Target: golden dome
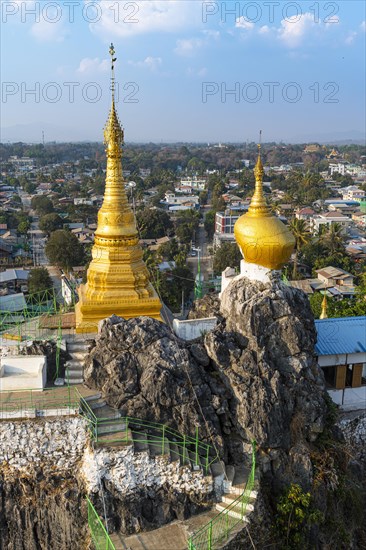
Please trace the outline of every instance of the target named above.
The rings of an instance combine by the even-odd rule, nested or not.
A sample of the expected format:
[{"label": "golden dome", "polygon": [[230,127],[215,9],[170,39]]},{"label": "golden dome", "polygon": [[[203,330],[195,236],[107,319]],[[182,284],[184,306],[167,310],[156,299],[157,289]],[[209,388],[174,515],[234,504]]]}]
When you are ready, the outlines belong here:
[{"label": "golden dome", "polygon": [[258,159],[254,171],[256,183],[253,197],[247,213],[241,216],[237,221],[234,227],[235,238],[243,256],[246,262],[256,264],[271,269],[279,269],[289,260],[295,244],[295,240],[292,234],[286,226],[281,222],[279,218],[272,214],[266,202],[263,192],[263,179],[264,171],[261,159],[259,144]]}]

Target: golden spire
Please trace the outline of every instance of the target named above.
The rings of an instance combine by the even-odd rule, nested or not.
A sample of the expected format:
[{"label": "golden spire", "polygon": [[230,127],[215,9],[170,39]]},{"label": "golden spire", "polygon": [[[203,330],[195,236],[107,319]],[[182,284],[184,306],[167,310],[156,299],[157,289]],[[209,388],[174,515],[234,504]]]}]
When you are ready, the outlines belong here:
[{"label": "golden spire", "polygon": [[[261,158],[261,143],[258,144],[258,156],[256,165],[254,169],[255,181],[255,190],[248,211],[248,216],[259,217],[266,217],[271,215],[271,213],[264,196],[263,189],[263,184],[264,170]],[[260,142],[261,142],[261,130],[260,132]]]},{"label": "golden spire", "polygon": [[124,135],[123,130],[119,121],[117,113],[115,107],[115,76],[114,65],[117,60],[115,56],[115,50],[112,42],[110,47],[109,52],[111,56],[111,81],[112,103],[110,112],[104,131],[104,142],[107,147],[107,153],[109,149],[114,149],[116,154],[120,150],[123,144]]},{"label": "golden spire", "polygon": [[111,87],[112,103],[108,119],[104,131],[107,161],[105,190],[103,203],[98,213],[98,222],[92,252],[92,259],[87,274],[87,283],[78,288],[79,301],[75,308],[76,332],[96,332],[99,321],[115,314],[125,318],[136,317],[142,315],[160,319],[161,302],[149,280],[149,273],[143,261],[143,252],[141,247],[133,213],[127,199],[123,177],[122,164],[122,150],[124,135],[115,107],[115,80],[114,65],[116,60],[114,47],[112,43],[109,52],[111,56]]},{"label": "golden spire", "polygon": [[321,313],[319,318],[321,319],[325,319],[328,317],[327,312],[327,300],[326,295],[325,293],[322,302],[322,308]]},{"label": "golden spire", "polygon": [[117,114],[115,104],[115,74],[114,67],[116,60],[114,47],[112,43],[109,50],[111,58],[111,89],[112,103],[108,119],[104,129],[104,141],[106,148],[107,161],[106,176],[106,184],[103,204],[98,214],[98,227],[96,233],[96,237],[115,237],[123,235],[137,237],[137,232],[133,213],[128,202],[125,190],[121,161],[122,157],[122,147],[124,139],[124,133]]},{"label": "golden spire", "polygon": [[[286,226],[272,213],[265,199],[263,191],[263,184],[264,170],[261,157],[261,143],[258,145],[258,156],[256,165],[254,170],[255,180],[255,190],[247,213],[241,216],[237,221],[234,227],[235,238],[244,258],[245,262],[254,264],[271,269],[279,269],[289,260],[296,240]],[[260,133],[260,142],[261,142],[261,132]]]}]

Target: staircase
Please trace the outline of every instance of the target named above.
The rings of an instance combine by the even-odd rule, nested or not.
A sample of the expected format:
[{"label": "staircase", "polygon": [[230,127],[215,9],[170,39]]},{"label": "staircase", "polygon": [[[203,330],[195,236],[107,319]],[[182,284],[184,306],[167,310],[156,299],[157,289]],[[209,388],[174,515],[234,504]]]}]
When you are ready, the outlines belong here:
[{"label": "staircase", "polygon": [[232,537],[242,530],[249,520],[248,516],[253,511],[258,492],[254,490],[255,484],[255,442],[253,442],[252,466],[233,466],[217,460],[211,463],[212,457],[208,459],[198,454],[194,439],[185,437],[164,426],[137,419],[122,417],[120,412],[107,405],[100,393],[85,398],[87,413],[93,429],[95,447],[114,447],[133,446],[134,453],[147,452],[151,458],[164,457],[170,462],[179,462],[180,467],[188,467],[193,473],[198,472],[211,477],[213,485],[224,491],[221,501],[208,511],[184,521],[174,522],[158,529],[129,536],[116,533],[110,534],[111,548],[118,550],[128,548],[132,550],[186,550],[187,546],[192,550],[218,550],[224,547]]},{"label": "staircase", "polygon": [[102,396],[97,394],[89,398],[85,398],[95,417],[99,420],[97,426],[97,438],[94,444],[98,447],[108,446],[109,447],[119,447],[129,445],[133,445],[134,453],[148,452],[150,457],[153,458],[164,456],[172,462],[179,461],[181,466],[188,466],[193,472],[204,471],[204,475],[209,475],[215,478],[224,477],[224,464],[221,462],[215,462],[209,466],[209,470],[205,473],[205,458],[198,455],[198,461],[194,450],[188,445],[184,451],[175,438],[165,433],[163,439],[163,432],[158,428],[151,428],[146,426],[142,420],[140,426],[138,420],[130,421],[127,427],[125,420],[121,418],[120,412],[107,405]]},{"label": "staircase", "polygon": [[88,344],[83,341],[71,340],[73,341],[67,341],[67,351],[71,358],[65,364],[65,381],[70,383],[70,385],[81,384],[83,383],[83,371],[85,359],[88,353],[89,348]]}]

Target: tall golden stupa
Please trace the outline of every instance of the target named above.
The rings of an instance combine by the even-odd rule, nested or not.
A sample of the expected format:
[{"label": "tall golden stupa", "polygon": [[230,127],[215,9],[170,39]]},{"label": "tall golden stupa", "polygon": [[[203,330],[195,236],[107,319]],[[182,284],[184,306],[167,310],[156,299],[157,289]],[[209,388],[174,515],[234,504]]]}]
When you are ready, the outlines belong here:
[{"label": "tall golden stupa", "polygon": [[255,180],[255,190],[247,213],[241,216],[237,221],[234,227],[235,238],[239,246],[246,263],[255,264],[273,270],[278,270],[289,260],[295,244],[295,240],[292,234],[282,221],[272,213],[266,202],[263,191],[263,181],[264,171],[262,163],[260,149],[261,147],[259,143],[258,148],[258,159],[254,170]]},{"label": "tall golden stupa", "polygon": [[97,331],[98,322],[114,314],[126,318],[146,316],[161,320],[160,313],[162,305],[149,279],[149,274],[142,258],[142,251],[133,213],[128,203],[123,180],[121,159],[124,134],[115,109],[115,78],[114,73],[115,51],[112,43],[110,50],[112,62],[112,104],[108,120],[104,131],[107,159],[106,184],[103,204],[98,213],[98,221],[91,261],[87,274],[87,283],[78,288],[79,301],[75,308],[76,333],[92,333]]}]

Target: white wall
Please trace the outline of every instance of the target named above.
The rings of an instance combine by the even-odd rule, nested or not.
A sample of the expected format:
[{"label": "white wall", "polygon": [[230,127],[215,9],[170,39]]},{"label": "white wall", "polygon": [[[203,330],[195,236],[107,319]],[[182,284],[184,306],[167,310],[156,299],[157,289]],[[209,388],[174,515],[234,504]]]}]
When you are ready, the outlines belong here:
[{"label": "white wall", "polygon": [[366,386],[355,388],[346,388],[342,390],[328,390],[328,392],[333,401],[338,405],[344,410],[364,410],[366,407]]},{"label": "white wall", "polygon": [[180,338],[184,340],[193,340],[202,336],[206,332],[210,331],[214,329],[217,323],[217,317],[212,317],[208,318],[188,320],[183,320],[173,319],[173,328],[176,335]]}]

